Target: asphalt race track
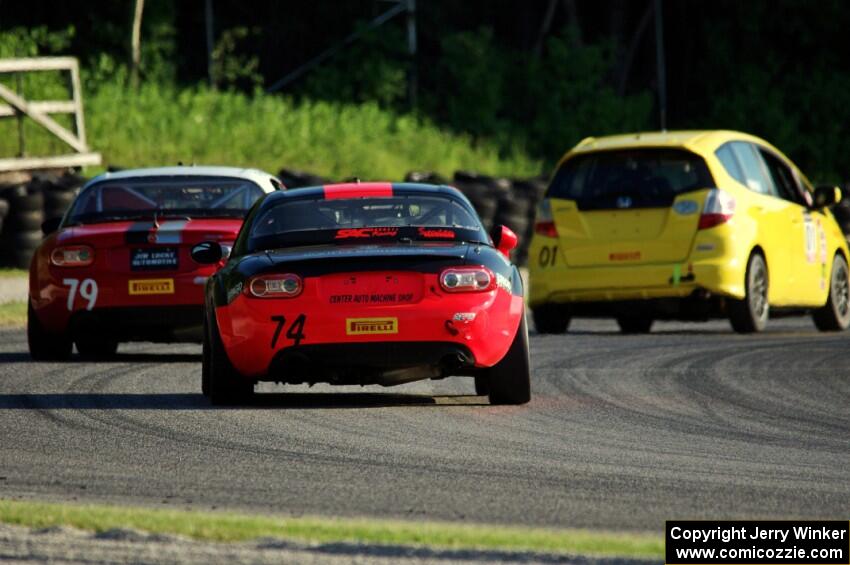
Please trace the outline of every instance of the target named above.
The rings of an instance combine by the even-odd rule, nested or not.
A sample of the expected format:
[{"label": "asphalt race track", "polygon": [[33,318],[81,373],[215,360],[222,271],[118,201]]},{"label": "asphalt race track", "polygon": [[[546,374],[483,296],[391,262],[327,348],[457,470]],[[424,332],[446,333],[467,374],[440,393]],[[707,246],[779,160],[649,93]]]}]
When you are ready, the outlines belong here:
[{"label": "asphalt race track", "polygon": [[665,518],[846,518],[850,500],[850,334],[818,334],[808,319],[772,320],[767,333],[756,337],[734,335],[724,322],[694,325],[659,324],[650,336],[620,336],[611,321],[578,321],[568,336],[532,336],[534,399],[527,407],[491,407],[472,394],[471,378],[422,383],[395,388],[266,387],[252,406],[213,410],[199,394],[200,346],[123,345],[114,363],[34,363],[29,360],[23,330],[0,331],[0,497],[123,503],[179,508],[226,508],[290,514],[349,515],[661,531]]}]

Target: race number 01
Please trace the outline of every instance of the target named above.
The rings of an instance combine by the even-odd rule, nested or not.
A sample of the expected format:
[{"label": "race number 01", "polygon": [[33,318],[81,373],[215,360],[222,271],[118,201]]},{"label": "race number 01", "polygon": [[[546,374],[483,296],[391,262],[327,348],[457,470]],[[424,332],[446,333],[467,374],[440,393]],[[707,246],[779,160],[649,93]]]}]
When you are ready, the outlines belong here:
[{"label": "race number 01", "polygon": [[78,279],[69,279],[63,279],[63,284],[69,286],[69,290],[67,302],[68,311],[72,311],[77,293],[79,292],[80,297],[88,302],[86,306],[86,310],[92,310],[96,302],[98,294],[98,288],[95,280],[88,278],[81,281]]},{"label": "race number 01", "polygon": [[541,267],[554,266],[557,255],[558,247],[557,245],[550,248],[547,246],[542,247],[539,254],[538,260]]}]

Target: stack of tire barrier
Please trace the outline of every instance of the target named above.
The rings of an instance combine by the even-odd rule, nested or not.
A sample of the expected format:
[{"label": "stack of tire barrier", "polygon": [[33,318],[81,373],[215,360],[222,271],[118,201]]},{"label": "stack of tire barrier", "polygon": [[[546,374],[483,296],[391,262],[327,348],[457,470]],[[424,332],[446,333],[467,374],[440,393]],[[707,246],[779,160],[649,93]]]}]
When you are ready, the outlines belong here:
[{"label": "stack of tire barrier", "polygon": [[5,219],[8,214],[9,210],[9,206],[8,201],[0,196],[0,233],[2,233],[3,224]]},{"label": "stack of tire barrier", "polygon": [[439,185],[447,185],[449,181],[437,173],[432,171],[410,171],[404,178],[405,182],[430,184]]},{"label": "stack of tire barrier", "polygon": [[491,230],[496,218],[500,197],[498,193],[499,189],[493,178],[466,171],[456,171],[451,184],[460,190],[470,201],[478,213],[487,231]]},{"label": "stack of tire barrier", "polygon": [[287,189],[315,186],[319,186],[328,184],[329,180],[317,175],[307,172],[284,168],[278,172],[277,177]]},{"label": "stack of tire barrier", "polygon": [[547,188],[547,179],[543,176],[526,179],[514,179],[511,193],[515,199],[525,201],[527,205],[525,218],[526,220],[525,231],[516,231],[519,238],[519,244],[514,258],[516,263],[520,265],[526,265],[528,258],[528,250],[534,231],[535,218],[537,206],[542,199]]},{"label": "stack of tire barrier", "polygon": [[42,240],[41,224],[47,219],[62,216],[75,197],[77,189],[86,180],[76,175],[65,175],[60,177],[50,176],[37,176],[27,183],[7,186],[0,189],[0,198],[8,202],[8,213],[0,231],[0,259],[4,265],[24,269],[28,268],[31,256]]},{"label": "stack of tire barrier", "polygon": [[519,239],[519,245],[514,254],[514,261],[523,266],[527,260],[528,248],[533,233],[536,208],[546,189],[546,180],[541,177],[511,180],[481,175],[465,171],[456,171],[452,184],[463,192],[474,206],[488,231],[495,225],[505,225],[515,232]]}]

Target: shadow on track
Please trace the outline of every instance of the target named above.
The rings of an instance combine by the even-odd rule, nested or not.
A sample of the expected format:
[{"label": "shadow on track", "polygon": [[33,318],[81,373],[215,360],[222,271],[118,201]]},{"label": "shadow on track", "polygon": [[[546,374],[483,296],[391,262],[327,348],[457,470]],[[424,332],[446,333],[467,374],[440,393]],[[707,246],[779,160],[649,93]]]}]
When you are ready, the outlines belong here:
[{"label": "shadow on track", "polygon": [[113,356],[100,359],[87,359],[75,354],[65,361],[33,361],[28,352],[6,352],[0,354],[0,363],[93,363],[97,364],[108,363],[200,363],[202,359],[200,354],[165,353],[161,354],[149,353],[118,353]]},{"label": "shadow on track", "polygon": [[132,410],[217,410],[281,408],[288,409],[345,409],[414,406],[425,407],[477,406],[490,404],[480,397],[469,395],[445,395],[433,397],[425,395],[382,393],[258,393],[247,403],[231,407],[213,407],[201,394],[187,393],[140,394],[116,393],[36,393],[32,394],[0,394],[0,409],[32,410],[37,409],[107,410],[111,409]]}]

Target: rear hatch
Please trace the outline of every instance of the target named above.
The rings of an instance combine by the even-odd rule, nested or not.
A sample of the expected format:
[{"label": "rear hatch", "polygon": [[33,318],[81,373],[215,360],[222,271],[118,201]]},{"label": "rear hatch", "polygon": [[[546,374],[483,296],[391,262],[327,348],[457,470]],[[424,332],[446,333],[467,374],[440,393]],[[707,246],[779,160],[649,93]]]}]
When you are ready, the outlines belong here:
[{"label": "rear hatch", "polygon": [[418,303],[422,299],[426,284],[425,272],[436,272],[448,266],[464,264],[469,248],[467,243],[412,243],[408,244],[360,245],[327,245],[268,251],[267,254],[272,263],[265,272],[280,272],[295,271],[302,275],[315,277],[319,296],[322,301],[332,304],[370,305],[377,306]]},{"label": "rear hatch", "polygon": [[97,264],[114,273],[129,273],[154,275],[158,273],[184,273],[196,271],[200,266],[191,259],[190,252],[192,247],[202,241],[212,240],[231,245],[242,223],[241,219],[187,219],[164,219],[155,223],[151,220],[96,223],[73,227],[63,232],[62,241],[84,243],[93,247]]},{"label": "rear hatch", "polygon": [[686,150],[665,148],[634,149],[602,151],[578,155],[565,161],[558,170],[546,195],[567,265],[578,267],[680,262],[687,258],[692,246],[707,193],[714,183],[706,164],[700,157]]}]

